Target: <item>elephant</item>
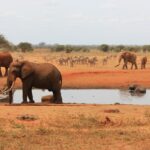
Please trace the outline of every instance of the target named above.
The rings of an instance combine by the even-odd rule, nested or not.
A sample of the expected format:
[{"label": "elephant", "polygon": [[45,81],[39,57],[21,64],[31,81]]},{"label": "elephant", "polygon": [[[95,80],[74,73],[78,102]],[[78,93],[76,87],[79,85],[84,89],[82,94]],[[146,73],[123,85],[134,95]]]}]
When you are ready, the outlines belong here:
[{"label": "elephant", "polygon": [[135,95],[140,96],[141,96],[145,94],[146,94],[146,88],[140,86],[136,84],[132,84],[134,85],[129,85],[128,89],[132,96],[137,96]]},{"label": "elephant", "polygon": [[114,67],[118,67],[120,65],[122,58],[124,62],[122,69],[128,69],[128,65],[127,67],[128,62],[131,63],[131,68],[132,70],[134,65],[136,70],[137,69],[138,69],[136,60],[137,56],[133,53],[129,52],[124,52],[120,55],[119,60],[119,64]]},{"label": "elephant", "polygon": [[12,55],[8,52],[1,52],[0,55],[0,77],[2,77],[2,74],[1,67],[5,67],[5,75],[3,76],[7,76],[8,74],[8,69],[13,60]]},{"label": "elephant", "polygon": [[141,69],[145,69],[146,68],[147,58],[145,55],[141,60]]},{"label": "elephant", "polygon": [[48,89],[48,90],[53,92],[53,96],[54,98],[53,103],[57,103],[61,104],[62,102],[61,90],[62,84],[62,76],[60,72],[53,64],[47,63],[35,63],[27,61],[15,61],[11,63],[8,74],[7,81],[7,85],[10,90],[9,91],[9,103],[11,104],[13,101],[12,87],[14,86],[14,81],[15,83],[16,78],[20,78],[22,82],[23,92],[23,102],[21,103],[27,103],[27,96],[29,99],[29,103],[34,103],[32,92],[32,87],[38,88],[41,89]]}]

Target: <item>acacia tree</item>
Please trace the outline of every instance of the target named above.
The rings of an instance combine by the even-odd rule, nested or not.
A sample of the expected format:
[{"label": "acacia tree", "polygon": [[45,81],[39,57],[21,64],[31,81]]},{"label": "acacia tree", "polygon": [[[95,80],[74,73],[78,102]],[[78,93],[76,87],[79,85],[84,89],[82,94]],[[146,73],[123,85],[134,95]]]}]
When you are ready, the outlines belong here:
[{"label": "acacia tree", "polygon": [[31,44],[27,42],[23,42],[19,43],[17,47],[21,49],[22,52],[33,51],[33,49],[32,44]]},{"label": "acacia tree", "polygon": [[11,45],[9,41],[1,34],[0,35],[0,48],[11,48]]},{"label": "acacia tree", "polygon": [[109,46],[107,44],[103,44],[99,46],[99,49],[103,51],[104,52],[108,52],[109,50]]}]

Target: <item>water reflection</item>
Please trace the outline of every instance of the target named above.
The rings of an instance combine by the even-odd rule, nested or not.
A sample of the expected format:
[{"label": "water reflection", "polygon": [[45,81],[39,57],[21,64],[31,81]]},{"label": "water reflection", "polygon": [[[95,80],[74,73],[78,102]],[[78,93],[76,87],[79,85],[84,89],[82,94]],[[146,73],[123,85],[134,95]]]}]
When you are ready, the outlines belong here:
[{"label": "water reflection", "polygon": [[[62,90],[62,95],[64,104],[65,103],[78,103],[97,104],[112,104],[116,103],[125,104],[150,104],[150,90],[147,90],[147,93],[144,95],[136,95],[132,93],[128,93],[130,92],[125,90],[111,89],[70,89],[68,90]],[[33,96],[35,101],[37,102],[41,102],[41,97],[46,95],[53,94],[46,90],[45,91],[39,90],[35,89],[37,90],[33,90]],[[21,103],[22,99],[22,90],[16,90],[14,94],[14,102],[17,103]]]}]

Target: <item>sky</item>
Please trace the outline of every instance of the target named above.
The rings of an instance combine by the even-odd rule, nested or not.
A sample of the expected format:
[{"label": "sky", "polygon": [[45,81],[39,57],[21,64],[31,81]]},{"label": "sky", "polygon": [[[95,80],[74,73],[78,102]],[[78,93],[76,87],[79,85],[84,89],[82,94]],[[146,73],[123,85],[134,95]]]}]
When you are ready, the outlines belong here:
[{"label": "sky", "polygon": [[8,40],[17,45],[20,42],[30,42],[36,44],[43,42],[50,44],[88,44],[86,45],[95,44],[116,44],[139,45],[150,44],[150,0],[0,0],[0,33],[4,35]]}]

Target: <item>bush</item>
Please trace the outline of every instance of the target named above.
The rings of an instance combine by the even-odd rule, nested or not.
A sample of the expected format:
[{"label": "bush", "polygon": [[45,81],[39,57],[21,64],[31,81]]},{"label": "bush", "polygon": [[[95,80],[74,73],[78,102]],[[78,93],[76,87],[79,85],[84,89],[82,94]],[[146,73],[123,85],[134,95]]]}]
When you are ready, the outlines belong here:
[{"label": "bush", "polygon": [[20,45],[16,46],[21,49],[22,52],[30,51],[34,51],[33,50],[32,44],[26,42],[22,42],[18,44]]},{"label": "bush", "polygon": [[104,52],[108,52],[109,50],[109,46],[105,44],[103,44],[99,46],[98,49],[103,51]]},{"label": "bush", "polygon": [[150,51],[150,45],[144,45],[142,48],[143,52]]},{"label": "bush", "polygon": [[9,41],[1,34],[0,35],[0,48],[9,48],[10,49],[12,47]]},{"label": "bush", "polygon": [[54,49],[52,50],[58,52],[65,51],[65,46],[63,45],[54,45],[52,49]]}]

